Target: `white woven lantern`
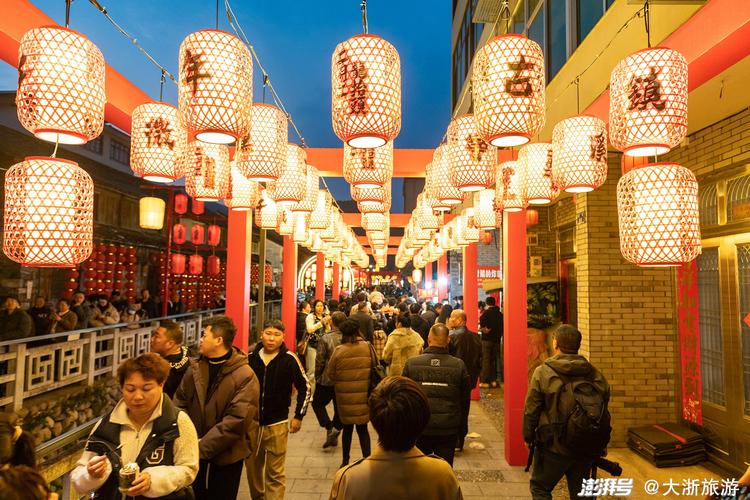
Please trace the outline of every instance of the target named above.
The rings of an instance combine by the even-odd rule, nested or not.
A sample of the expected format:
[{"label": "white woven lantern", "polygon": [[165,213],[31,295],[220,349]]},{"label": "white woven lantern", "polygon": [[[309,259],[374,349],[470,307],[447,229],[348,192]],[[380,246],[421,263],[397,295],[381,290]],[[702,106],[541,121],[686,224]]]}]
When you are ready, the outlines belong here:
[{"label": "white woven lantern", "polygon": [[480,190],[493,185],[497,158],[496,148],[483,140],[477,132],[474,117],[470,115],[464,115],[451,121],[447,134],[449,173],[451,183],[460,191],[466,192]]},{"label": "white woven lantern", "polygon": [[131,167],[136,174],[149,181],[161,183],[169,183],[180,177],[175,167],[180,161],[180,157],[187,143],[187,136],[186,132],[179,123],[177,108],[171,105],[159,102],[141,104],[133,110],[132,119],[130,162]]},{"label": "white woven lantern", "polygon": [[473,66],[472,79],[473,106],[479,134],[489,143],[498,147],[510,147],[525,144],[542,129],[545,121],[545,65],[541,47],[535,42],[522,35],[506,34],[494,38],[478,50]]},{"label": "white woven lantern", "polygon": [[371,149],[365,149],[353,148],[344,143],[343,175],[346,181],[355,187],[364,188],[374,188],[383,186],[391,181],[393,170],[393,141],[390,141],[383,146]]},{"label": "white woven lantern", "polygon": [[684,140],[687,130],[688,78],[687,63],[683,55],[672,49],[661,47],[655,47],[639,51],[625,58],[616,66],[611,75],[610,90],[610,111],[609,115],[610,137],[613,146],[628,156],[652,156],[664,154]]},{"label": "white woven lantern", "polygon": [[268,195],[265,189],[262,189],[260,196],[260,200],[255,219],[256,225],[262,229],[273,230],[277,228],[280,208],[276,204]]},{"label": "white woven lantern", "polygon": [[255,103],[252,107],[252,125],[249,135],[244,136],[240,139],[236,156],[237,166],[248,179],[260,182],[265,182],[277,180],[287,160],[288,126],[288,121],[285,113],[274,105],[262,103]]},{"label": "white woven lantern", "polygon": [[283,165],[278,180],[267,183],[267,189],[271,197],[275,200],[277,204],[288,207],[295,205],[301,201],[305,196],[307,189],[307,176],[306,153],[304,149],[297,145],[289,142],[286,147],[286,160]]},{"label": "white woven lantern", "polygon": [[331,224],[331,216],[332,198],[329,192],[325,189],[318,190],[316,204],[311,214],[310,221],[310,228],[316,230],[323,230]]},{"label": "white woven lantern", "polygon": [[381,206],[387,203],[389,196],[386,188],[381,187],[368,189],[362,189],[354,187],[350,188],[351,195],[353,200],[358,202],[361,205],[379,205]]},{"label": "white woven lantern", "polygon": [[260,199],[260,186],[256,181],[251,181],[244,177],[237,167],[233,165],[231,168],[231,176],[232,180],[231,187],[231,196],[225,200],[227,207],[235,211],[248,211],[256,207]]},{"label": "white woven lantern", "polygon": [[401,80],[399,55],[395,48],[388,42],[377,36],[369,34],[359,34],[337,45],[332,57],[332,124],[334,132],[342,141],[355,148],[377,148],[394,139],[399,134],[401,123]]},{"label": "white woven lantern", "polygon": [[553,129],[553,151],[552,174],[553,183],[561,190],[574,193],[580,193],[592,191],[600,186],[607,180],[607,139],[606,124],[599,118],[589,115],[577,115],[559,122]]},{"label": "white woven lantern", "polygon": [[306,165],[306,172],[305,177],[306,181],[305,188],[305,194],[301,201],[290,208],[294,212],[304,212],[309,213],[313,211],[317,203],[319,188],[319,172],[313,165]]},{"label": "white woven lantern", "polygon": [[496,210],[502,210],[508,212],[515,212],[520,211],[526,208],[528,204],[524,196],[525,170],[520,162],[516,161],[507,161],[498,165],[495,189],[495,206]]},{"label": "white woven lantern", "polygon": [[496,223],[496,218],[494,206],[495,190],[491,189],[486,189],[474,193],[473,205],[474,209],[474,222],[480,229],[487,230],[495,229]]},{"label": "white woven lantern", "polygon": [[229,160],[229,151],[227,146],[219,144],[211,144],[195,141],[188,144],[183,157],[185,177],[185,191],[192,197],[199,201],[216,201],[229,197],[231,193],[231,187],[230,183],[231,171]]},{"label": "white woven lantern", "polygon": [[545,204],[550,202],[559,195],[559,191],[552,181],[552,174],[553,152],[551,143],[543,142],[540,143],[528,144],[519,149],[518,162],[525,167],[524,185],[523,189],[524,195],[529,204]]},{"label": "white woven lantern", "polygon": [[[450,172],[450,164],[447,144],[441,144],[435,150],[433,154],[433,160],[430,166],[430,190],[427,192],[430,198],[437,200],[438,207],[451,207],[462,202],[464,198],[464,193],[454,186],[451,181]],[[440,209],[433,206],[436,210]]]}]

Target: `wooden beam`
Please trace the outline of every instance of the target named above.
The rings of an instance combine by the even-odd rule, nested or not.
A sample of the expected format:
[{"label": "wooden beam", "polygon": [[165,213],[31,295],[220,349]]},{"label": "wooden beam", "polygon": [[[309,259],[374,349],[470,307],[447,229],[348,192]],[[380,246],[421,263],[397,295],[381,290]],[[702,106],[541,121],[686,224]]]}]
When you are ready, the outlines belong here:
[{"label": "wooden beam", "polygon": [[[411,213],[390,213],[390,228],[406,227],[411,217]],[[361,227],[361,213],[343,213],[342,215],[345,223],[351,227]],[[458,215],[454,214],[445,214],[443,220],[445,224]]]},{"label": "wooden beam", "polygon": [[[394,149],[394,177],[404,177],[415,178],[424,177],[426,165],[432,161],[433,149]],[[307,148],[307,162],[317,168],[321,176],[326,177],[343,177],[343,148]]]}]

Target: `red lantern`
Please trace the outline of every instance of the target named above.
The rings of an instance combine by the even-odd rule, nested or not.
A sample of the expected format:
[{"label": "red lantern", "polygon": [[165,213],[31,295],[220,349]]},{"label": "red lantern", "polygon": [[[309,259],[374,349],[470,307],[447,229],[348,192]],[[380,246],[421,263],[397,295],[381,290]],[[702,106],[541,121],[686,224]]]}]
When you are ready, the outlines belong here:
[{"label": "red lantern", "polygon": [[181,215],[186,213],[188,208],[188,195],[181,193],[175,195],[174,202],[174,212]]},{"label": "red lantern", "polygon": [[481,240],[485,245],[489,245],[491,244],[493,239],[493,235],[491,231],[483,231],[481,236]]},{"label": "red lantern", "polygon": [[215,246],[219,245],[221,236],[221,230],[220,226],[212,224],[208,226],[207,233],[208,233],[208,237],[207,241],[208,245]]},{"label": "red lantern", "polygon": [[172,254],[171,259],[172,273],[177,274],[184,274],[185,270],[186,259],[185,255],[181,254]]},{"label": "red lantern", "polygon": [[203,201],[193,199],[192,202],[192,210],[193,214],[198,215],[199,215],[203,214],[205,210],[204,203]]},{"label": "red lantern", "polygon": [[190,274],[197,275],[202,274],[203,270],[203,257],[199,255],[195,254],[189,257],[189,270]]},{"label": "red lantern", "polygon": [[204,225],[194,224],[191,229],[191,242],[196,245],[204,244],[205,232]]},{"label": "red lantern", "polygon": [[220,274],[220,266],[221,262],[219,257],[213,255],[208,257],[207,262],[207,268],[209,276],[216,276]]},{"label": "red lantern", "polygon": [[539,222],[539,214],[537,210],[531,209],[527,209],[526,214],[526,225],[529,226],[537,225]]},{"label": "red lantern", "polygon": [[181,223],[179,223],[174,225],[173,230],[173,242],[177,244],[184,244],[186,240],[187,231],[185,226]]}]

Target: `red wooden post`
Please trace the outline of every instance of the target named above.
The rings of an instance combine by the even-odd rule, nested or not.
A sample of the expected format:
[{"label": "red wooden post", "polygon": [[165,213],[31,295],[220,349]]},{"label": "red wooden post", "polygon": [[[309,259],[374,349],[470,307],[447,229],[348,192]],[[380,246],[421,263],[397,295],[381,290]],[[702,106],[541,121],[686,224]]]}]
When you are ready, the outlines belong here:
[{"label": "red wooden post", "polygon": [[448,285],[449,281],[447,269],[448,265],[447,258],[447,254],[445,254],[439,258],[437,262],[438,276],[438,300],[441,301],[448,299]]},{"label": "red wooden post", "polygon": [[511,465],[525,465],[527,458],[527,451],[523,441],[522,424],[524,405],[528,382],[527,377],[528,364],[527,355],[528,334],[527,321],[527,289],[526,264],[527,258],[526,235],[526,221],[525,210],[514,213],[504,213],[503,234],[503,269],[504,301],[503,307],[504,317],[504,407],[505,453],[506,462]]},{"label": "red wooden post", "polygon": [[325,255],[322,253],[316,253],[316,285],[315,298],[321,300],[325,301]]},{"label": "red wooden post", "polygon": [[226,315],[233,320],[237,328],[237,333],[233,344],[246,353],[249,346],[250,324],[250,314],[249,310],[252,240],[252,211],[229,211],[228,218],[227,255],[226,274]]},{"label": "red wooden post", "polygon": [[340,269],[338,263],[334,262],[332,269],[332,299],[339,300],[340,292],[340,287],[339,283],[340,277]]},{"label": "red wooden post", "polygon": [[282,272],[282,321],[285,326],[285,342],[288,348],[294,351],[296,348],[296,336],[295,327],[296,323],[297,295],[297,246],[291,236],[283,236],[283,243],[282,260],[284,264]]},{"label": "red wooden post", "polygon": [[168,301],[170,300],[169,283],[171,264],[171,253],[173,234],[172,227],[174,204],[174,191],[169,190],[168,199],[166,207],[166,225],[167,241],[164,265],[164,273],[161,293],[161,298],[162,302],[161,306],[161,316],[166,317],[168,312]]},{"label": "red wooden post", "polygon": [[429,291],[430,295],[429,296],[431,301],[435,295],[434,291],[435,284],[433,278],[433,269],[432,262],[430,262],[425,264],[424,273],[424,283],[425,289]]},{"label": "red wooden post", "polygon": [[[466,328],[471,331],[478,332],[478,300],[477,265],[477,250],[476,243],[472,243],[463,249],[463,308],[467,319]],[[471,400],[479,400],[480,396],[479,389],[477,384],[472,391]]]}]

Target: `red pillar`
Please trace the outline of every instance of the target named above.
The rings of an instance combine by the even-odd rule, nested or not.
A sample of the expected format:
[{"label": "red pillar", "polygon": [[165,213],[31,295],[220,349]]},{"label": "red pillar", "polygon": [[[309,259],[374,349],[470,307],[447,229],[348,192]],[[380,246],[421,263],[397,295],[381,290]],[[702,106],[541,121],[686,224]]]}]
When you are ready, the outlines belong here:
[{"label": "red pillar", "polygon": [[316,287],[315,298],[325,301],[325,255],[322,253],[316,253]]},{"label": "red pillar", "polygon": [[[477,271],[477,250],[476,243],[472,243],[463,249],[463,308],[467,319],[466,328],[471,331],[478,332],[478,294]],[[471,400],[479,400],[480,395],[477,384],[472,391]]]},{"label": "red pillar", "polygon": [[424,273],[424,284],[425,288],[430,292],[430,297],[435,297],[434,288],[435,284],[433,278],[433,269],[432,262],[430,262],[425,264]]},{"label": "red pillar", "polygon": [[509,465],[525,465],[527,458],[527,451],[524,444],[522,432],[523,411],[528,382],[527,377],[528,362],[527,357],[528,330],[527,325],[527,279],[526,274],[527,266],[526,227],[525,210],[514,213],[505,213],[503,227],[503,258],[502,267],[504,291],[503,295],[504,329],[504,404],[505,458]]},{"label": "red pillar", "polygon": [[437,260],[438,279],[438,300],[441,301],[448,299],[448,285],[449,281],[447,269],[448,268],[447,253],[446,253]]},{"label": "red pillar", "polygon": [[233,344],[246,353],[248,349],[250,330],[250,314],[249,310],[250,296],[251,257],[252,241],[252,211],[237,211],[229,210],[228,223],[226,279],[226,315],[233,320],[237,328],[237,333]]},{"label": "red pillar", "polygon": [[285,342],[288,348],[294,351],[296,348],[296,336],[295,327],[296,323],[297,295],[297,246],[291,236],[284,236],[283,241],[282,262],[284,263],[282,273],[282,321],[285,326]]},{"label": "red pillar", "polygon": [[338,262],[334,262],[332,268],[332,299],[339,300],[340,292],[340,287],[339,283],[340,277],[340,270]]}]

